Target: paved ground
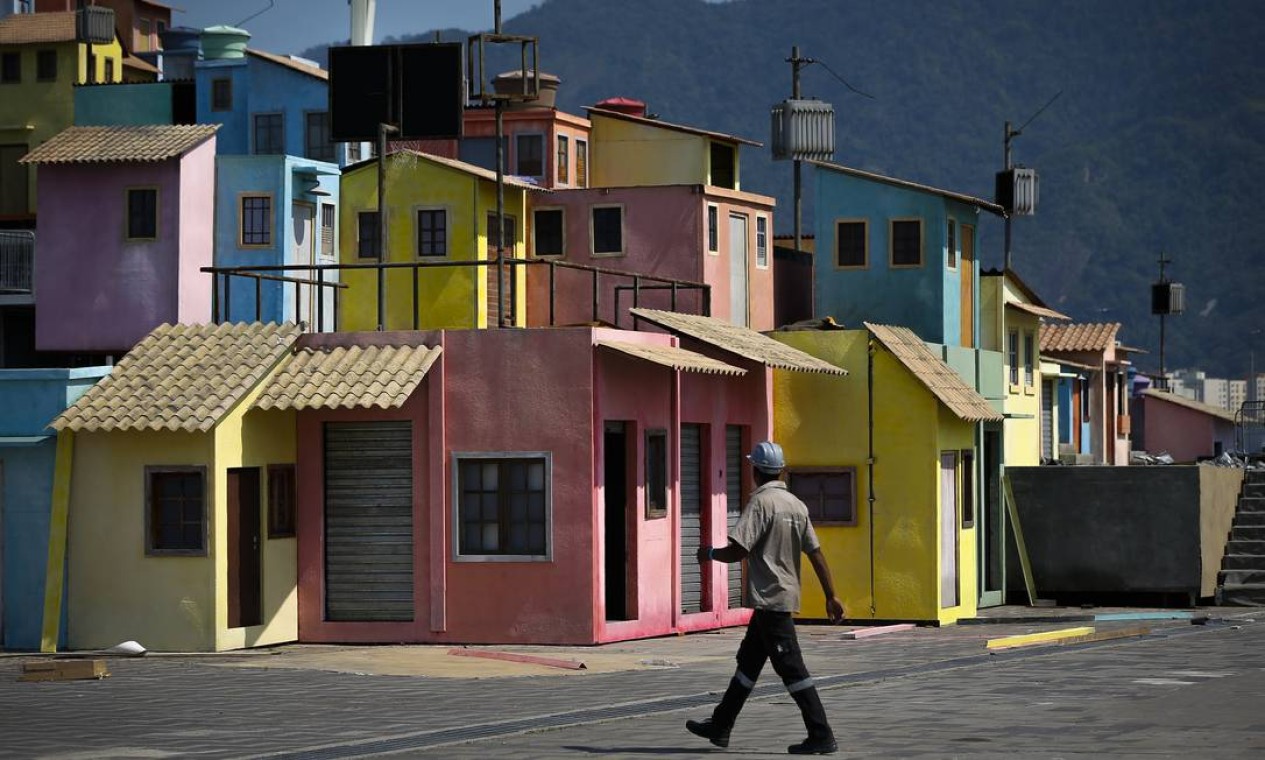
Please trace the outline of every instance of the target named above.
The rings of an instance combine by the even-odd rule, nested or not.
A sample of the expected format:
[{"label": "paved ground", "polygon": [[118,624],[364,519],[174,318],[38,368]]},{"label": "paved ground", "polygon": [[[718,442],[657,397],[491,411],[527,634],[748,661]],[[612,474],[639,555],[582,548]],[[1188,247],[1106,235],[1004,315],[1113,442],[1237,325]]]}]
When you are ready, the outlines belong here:
[{"label": "paved ground", "polygon": [[[331,758],[371,756],[474,758],[700,757],[726,755],[683,731],[686,717],[705,716],[728,678],[740,631],[725,632],[583,649],[514,648],[518,651],[585,661],[591,670],[563,671],[448,656],[446,647],[285,647],[276,653],[109,660],[113,676],[101,682],[16,683],[23,658],[0,657],[0,756],[28,758],[294,757]],[[842,641],[839,628],[803,627],[800,638],[847,757],[1265,757],[1265,618],[1240,609],[1213,611],[1229,623],[1198,626],[1185,621],[1153,621],[1149,637],[1073,646],[1029,648],[989,655],[983,642],[999,636],[1091,624],[1102,630],[1138,624],[1041,621],[919,629],[858,642]],[[728,754],[746,757],[781,755],[803,732],[794,706],[769,671],[742,717]]]}]

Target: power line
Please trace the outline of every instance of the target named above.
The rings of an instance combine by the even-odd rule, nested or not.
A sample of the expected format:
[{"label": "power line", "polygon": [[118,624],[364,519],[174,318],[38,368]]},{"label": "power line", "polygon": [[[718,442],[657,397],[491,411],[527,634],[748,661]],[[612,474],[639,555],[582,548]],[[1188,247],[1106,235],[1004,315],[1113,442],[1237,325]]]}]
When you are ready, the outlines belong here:
[{"label": "power line", "polygon": [[845,79],[833,70],[830,66],[820,59],[812,59],[811,62],[818,63],[828,72],[851,91],[864,97],[872,99],[876,99],[875,97],[858,89],[845,80]]}]

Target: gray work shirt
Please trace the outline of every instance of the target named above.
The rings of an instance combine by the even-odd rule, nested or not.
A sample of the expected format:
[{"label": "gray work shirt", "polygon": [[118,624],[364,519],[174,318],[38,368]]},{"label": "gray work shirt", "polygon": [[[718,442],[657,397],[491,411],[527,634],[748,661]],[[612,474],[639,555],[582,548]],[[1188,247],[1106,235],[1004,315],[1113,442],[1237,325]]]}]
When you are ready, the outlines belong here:
[{"label": "gray work shirt", "polygon": [[800,553],[818,550],[820,543],[810,522],[806,506],[790,492],[783,481],[770,481],[753,492],[729,538],[747,550],[747,606],[770,611],[798,612],[800,604]]}]

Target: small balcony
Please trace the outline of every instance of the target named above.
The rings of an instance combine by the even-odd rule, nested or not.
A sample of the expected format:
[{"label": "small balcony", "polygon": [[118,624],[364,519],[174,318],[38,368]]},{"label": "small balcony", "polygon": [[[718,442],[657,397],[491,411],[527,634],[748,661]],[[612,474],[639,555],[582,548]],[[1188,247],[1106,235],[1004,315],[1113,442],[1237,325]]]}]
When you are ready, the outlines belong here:
[{"label": "small balcony", "polygon": [[33,265],[35,241],[35,232],[26,230],[0,230],[0,304],[33,304]]}]

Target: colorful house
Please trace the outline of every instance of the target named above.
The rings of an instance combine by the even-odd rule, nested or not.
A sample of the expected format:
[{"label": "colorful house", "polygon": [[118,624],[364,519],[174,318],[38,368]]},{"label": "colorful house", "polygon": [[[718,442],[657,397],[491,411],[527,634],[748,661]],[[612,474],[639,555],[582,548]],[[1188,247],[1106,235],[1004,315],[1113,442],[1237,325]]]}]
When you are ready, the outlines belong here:
[{"label": "colorful house", "polygon": [[[494,172],[458,160],[400,149],[386,159],[387,264],[424,263],[416,270],[398,265],[384,274],[384,315],[387,329],[481,328],[496,325],[500,315],[507,325],[526,325],[526,276],[521,266],[505,266],[503,290],[497,287],[497,267],[473,263],[495,261],[496,189]],[[374,264],[379,260],[378,167],[376,159],[347,167],[342,179],[341,260],[343,264]],[[339,330],[373,330],[378,324],[378,272],[368,268],[343,270],[342,281],[349,287],[339,295]],[[513,177],[505,177],[506,257],[521,258],[525,249],[523,220],[527,217],[529,192],[540,191],[535,185]],[[504,293],[498,316],[497,293]]]},{"label": "colorful house", "polygon": [[[1129,386],[1127,375],[1129,354],[1139,351],[1120,344],[1117,337],[1121,325],[1117,323],[1043,324],[1040,329],[1039,346],[1041,354],[1079,378],[1083,372],[1084,383],[1068,383],[1069,407],[1073,412],[1069,420],[1075,434],[1080,433],[1082,445],[1088,441],[1091,463],[1098,464],[1125,465],[1129,463],[1131,419],[1128,412]],[[1088,429],[1082,431],[1075,429],[1080,423]]]},{"label": "colorful house", "polygon": [[84,4],[110,9],[114,12],[117,26],[124,44],[132,51],[142,53],[162,50],[161,36],[171,25],[172,6],[152,0],[88,0],[87,4],[79,0],[34,0],[34,8],[37,13],[63,11],[73,11]]},{"label": "colorful house", "polygon": [[[69,127],[21,159],[24,165],[37,165],[44,188],[39,204],[41,223],[35,258],[36,347],[41,351],[120,356],[156,327],[166,322],[198,323],[211,320],[211,280],[199,268],[211,265],[212,219],[216,125],[178,126]],[[91,226],[80,223],[86,217],[95,220]]]},{"label": "colorful house", "polygon": [[[975,615],[982,586],[978,561],[982,475],[977,432],[981,422],[1000,423],[1002,415],[910,329],[866,323],[866,330],[824,329],[773,332],[775,339],[849,371],[848,379],[775,372],[774,395],[775,439],[781,442],[787,457],[788,486],[808,505],[849,619],[949,623]],[[817,583],[807,581],[802,608],[805,617],[819,617],[825,603]]]},{"label": "colorful house", "polygon": [[87,43],[79,40],[75,12],[14,14],[0,19],[0,221],[33,223],[36,206],[36,178],[19,159],[73,123],[74,85],[122,81],[123,48],[116,36],[108,43]]},{"label": "colorful house", "polygon": [[[46,423],[73,403],[98,380],[110,372],[109,366],[68,369],[0,369],[0,649],[33,650],[40,648],[44,600],[44,586],[50,526],[56,439]],[[60,638],[65,639],[64,618],[60,626]]]},{"label": "colorful house", "polygon": [[[143,340],[101,381],[52,423],[68,452],[68,535],[53,534],[49,546],[54,556],[64,551],[68,578],[64,591],[70,649],[100,649],[131,639],[157,651],[212,651],[293,641],[297,636],[294,413],[260,410],[252,406],[264,384],[287,358],[300,331],[294,325],[161,325]],[[55,581],[48,586],[52,610],[59,608],[64,588]]]},{"label": "colorful house", "polygon": [[1154,455],[1168,453],[1176,463],[1190,463],[1236,449],[1236,415],[1229,410],[1191,399],[1176,393],[1154,389],[1147,389],[1131,400],[1131,416],[1133,420],[1133,447]]}]

